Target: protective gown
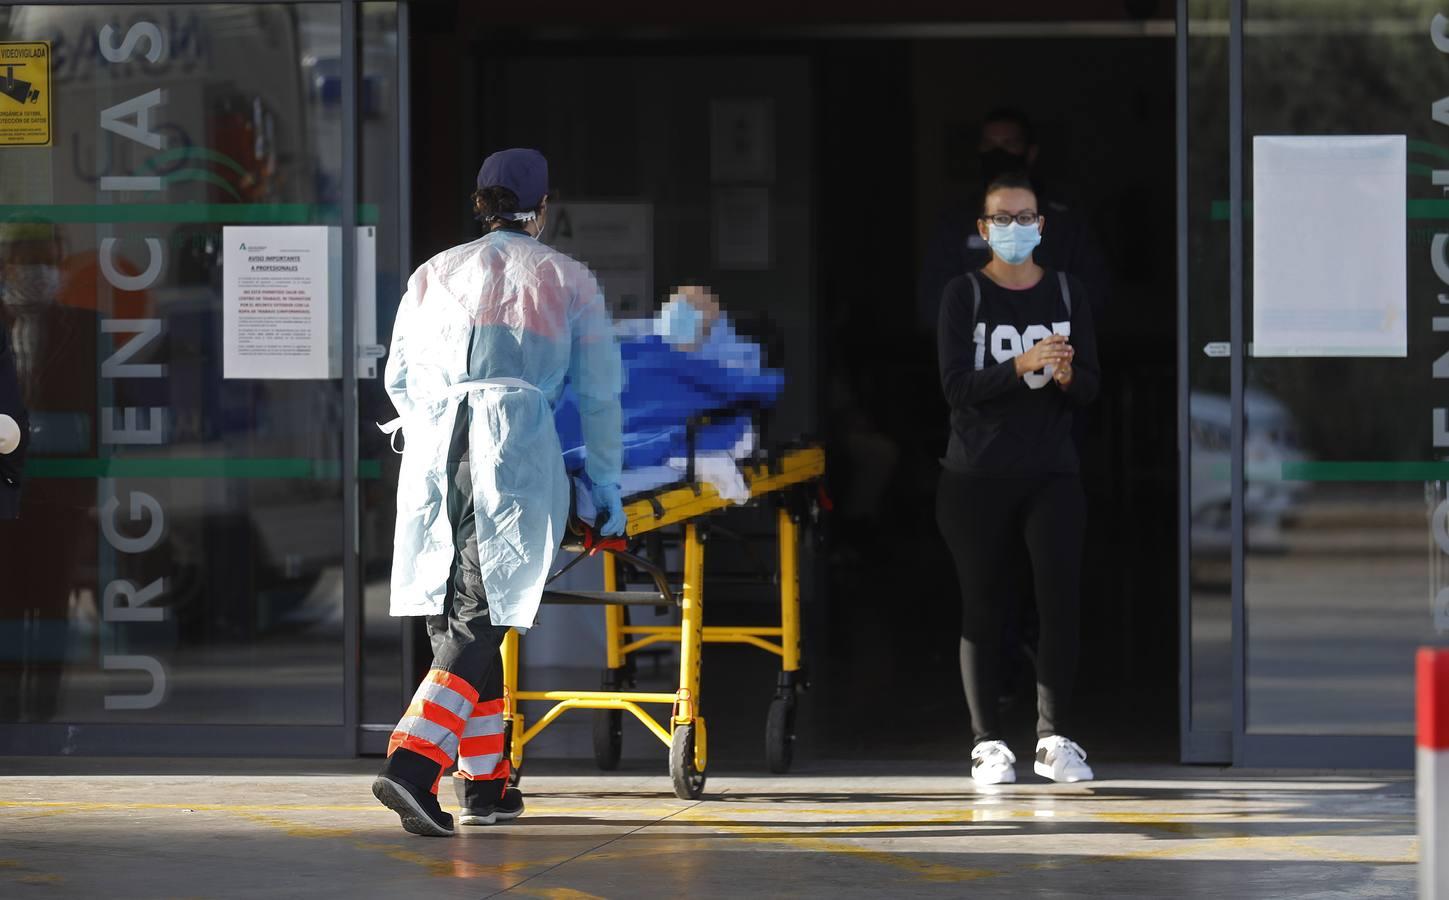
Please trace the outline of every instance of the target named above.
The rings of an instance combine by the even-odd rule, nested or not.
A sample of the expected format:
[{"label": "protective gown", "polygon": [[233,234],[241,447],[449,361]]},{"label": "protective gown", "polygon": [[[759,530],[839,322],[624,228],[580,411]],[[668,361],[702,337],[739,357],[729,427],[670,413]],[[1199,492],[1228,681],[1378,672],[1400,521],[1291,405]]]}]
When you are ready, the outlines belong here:
[{"label": "protective gown", "polygon": [[454,529],[446,514],[447,459],[458,403],[470,406],[469,444],[480,563],[492,623],[524,628],[532,625],[568,513],[569,487],[552,413],[567,378],[577,394],[591,480],[616,484],[620,478],[620,358],[599,284],[586,266],[524,234],[497,230],[472,243],[453,248],[429,260],[412,275],[398,311],[385,375],[387,389],[400,416],[383,431],[401,430],[406,439],[399,478],[391,599],[392,615],[441,615],[454,554]]}]

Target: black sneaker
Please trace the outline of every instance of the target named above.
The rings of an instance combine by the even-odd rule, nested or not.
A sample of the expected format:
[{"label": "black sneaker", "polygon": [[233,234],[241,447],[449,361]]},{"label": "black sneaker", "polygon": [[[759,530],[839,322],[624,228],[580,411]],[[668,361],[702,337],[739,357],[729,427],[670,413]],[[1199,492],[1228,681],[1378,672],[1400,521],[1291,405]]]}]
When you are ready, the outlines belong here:
[{"label": "black sneaker", "polygon": [[455,789],[460,808],[458,820],[461,825],[490,825],[518,818],[524,812],[524,803],[521,791],[515,788],[506,788],[499,797],[499,789],[505,785],[505,779],[474,781],[455,777]]},{"label": "black sneaker", "polygon": [[448,837],[455,834],[452,816],[442,810],[435,795],[400,779],[387,775],[379,775],[373,782],[372,789],[374,796],[385,806],[397,813],[400,817],[403,828],[410,833],[423,836]]}]

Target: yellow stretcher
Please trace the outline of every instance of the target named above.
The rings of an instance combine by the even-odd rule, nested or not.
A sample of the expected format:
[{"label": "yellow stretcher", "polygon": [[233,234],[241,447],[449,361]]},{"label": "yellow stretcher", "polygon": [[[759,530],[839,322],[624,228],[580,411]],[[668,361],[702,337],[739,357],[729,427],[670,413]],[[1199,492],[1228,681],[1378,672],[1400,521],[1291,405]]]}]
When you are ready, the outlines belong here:
[{"label": "yellow stretcher", "polygon": [[[606,769],[619,763],[622,713],[631,713],[669,748],[669,769],[677,797],[696,800],[703,792],[707,767],[707,732],[704,718],[699,714],[702,645],[706,643],[746,643],[782,657],[782,670],[766,723],[767,758],[773,772],[787,771],[792,755],[796,693],[805,687],[800,660],[800,617],[798,551],[801,505],[783,502],[791,489],[801,491],[824,475],[824,453],[818,446],[784,452],[774,463],[744,468],[753,503],[772,494],[779,501],[776,517],[779,558],[780,624],[756,627],[704,627],[704,540],[699,519],[734,505],[706,484],[683,484],[625,504],[630,539],[671,526],[683,524],[683,585],[676,591],[659,570],[653,569],[656,591],[619,591],[615,554],[606,550],[603,592],[545,591],[543,603],[605,605],[607,667],[605,687],[622,687],[627,655],[660,642],[680,643],[679,689],[669,694],[616,690],[561,690],[529,691],[519,689],[519,635],[510,630],[502,645],[505,714],[509,754],[515,773],[521,766],[526,745],[569,709],[592,709],[606,712],[595,717],[595,759]],[[625,606],[677,605],[682,613],[680,626],[633,626],[626,624]],[[522,701],[553,701],[554,706],[528,728],[518,706]],[[659,723],[643,705],[667,705],[672,709],[667,725]],[[650,570],[649,564],[629,554],[630,563]]]}]

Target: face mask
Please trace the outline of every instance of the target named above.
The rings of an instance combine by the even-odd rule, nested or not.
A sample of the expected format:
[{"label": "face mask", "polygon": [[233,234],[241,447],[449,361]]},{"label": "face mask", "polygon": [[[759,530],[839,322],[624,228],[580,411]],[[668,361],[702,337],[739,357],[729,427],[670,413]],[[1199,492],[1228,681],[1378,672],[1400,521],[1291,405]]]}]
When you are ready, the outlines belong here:
[{"label": "face mask", "polygon": [[43,264],[9,266],[3,269],[3,279],[0,283],[0,298],[6,306],[14,308],[31,308],[43,306],[54,302],[60,286],[60,276],[57,267]]},{"label": "face mask", "polygon": [[687,345],[697,343],[702,323],[702,315],[693,305],[676,295],[663,305],[656,320],[656,333],[667,343],[674,345]]},{"label": "face mask", "polygon": [[995,256],[1010,265],[1020,265],[1030,258],[1033,250],[1040,244],[1041,236],[1036,225],[1026,226],[1015,222],[1006,226],[1000,226],[993,223],[989,224],[989,244]]},{"label": "face mask", "polygon": [[979,159],[983,183],[988,183],[1000,176],[1009,173],[1026,173],[1029,167],[1026,155],[1018,155],[999,147],[994,147],[989,150],[981,152]]}]

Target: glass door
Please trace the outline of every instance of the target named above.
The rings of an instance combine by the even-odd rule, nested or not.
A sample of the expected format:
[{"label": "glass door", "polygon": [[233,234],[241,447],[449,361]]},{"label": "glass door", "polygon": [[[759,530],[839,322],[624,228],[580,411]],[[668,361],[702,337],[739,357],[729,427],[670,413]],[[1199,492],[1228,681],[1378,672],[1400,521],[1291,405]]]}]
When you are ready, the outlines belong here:
[{"label": "glass door", "polygon": [[[1315,765],[1412,765],[1414,647],[1435,639],[1436,578],[1445,551],[1432,540],[1448,467],[1434,424],[1445,391],[1440,384],[1442,268],[1443,192],[1434,173],[1449,153],[1449,132],[1433,113],[1449,68],[1433,34],[1438,4],[1418,0],[1360,3],[1253,0],[1242,15],[1243,316],[1249,349],[1243,360],[1243,502],[1239,732],[1238,762],[1278,765],[1307,754]],[[1277,210],[1319,166],[1333,166],[1337,176],[1322,202],[1347,209],[1333,223],[1306,221],[1287,227]],[[1352,265],[1315,252],[1278,251],[1283,228],[1294,227],[1298,241],[1353,247],[1352,256],[1387,257],[1363,280]],[[1311,263],[1284,280],[1279,252]],[[1397,166],[1374,155],[1398,142]],[[1349,289],[1357,294],[1351,307],[1338,307],[1336,294]],[[1345,323],[1353,326],[1347,345],[1332,335]],[[1290,329],[1283,328],[1280,309],[1295,315]]]},{"label": "glass door", "polygon": [[[394,296],[400,237],[395,165],[378,134],[396,135],[396,3],[15,4],[0,9],[0,41],[27,51],[4,78],[0,126],[0,317],[15,346],[32,432],[19,520],[0,523],[0,748],[13,753],[188,753],[334,755],[355,752],[361,707],[362,590],[358,491],[381,479],[376,455],[357,446],[359,382],[368,384],[370,361],[354,357],[349,343],[376,343],[377,296]],[[379,659],[401,642],[379,638]],[[360,89],[356,71],[367,72],[372,93]]]},{"label": "glass door", "polygon": [[1449,114],[1441,111],[1449,26],[1432,3],[1404,0],[1372,4],[1289,0],[1188,0],[1179,4],[1181,128],[1180,210],[1183,306],[1184,651],[1184,758],[1251,765],[1407,767],[1412,760],[1414,648],[1445,639],[1449,469],[1445,350],[1449,225],[1443,185],[1449,184]]}]

